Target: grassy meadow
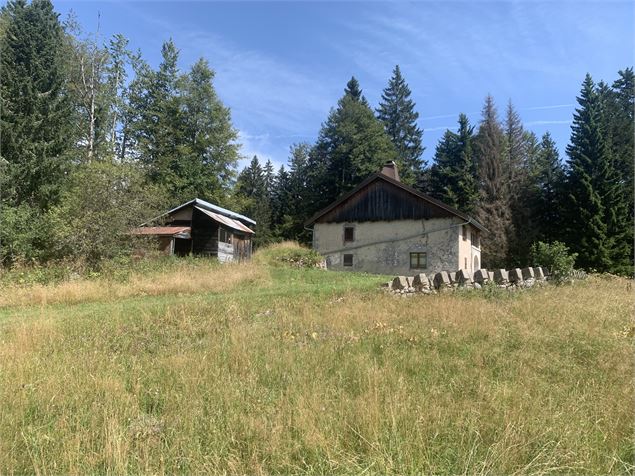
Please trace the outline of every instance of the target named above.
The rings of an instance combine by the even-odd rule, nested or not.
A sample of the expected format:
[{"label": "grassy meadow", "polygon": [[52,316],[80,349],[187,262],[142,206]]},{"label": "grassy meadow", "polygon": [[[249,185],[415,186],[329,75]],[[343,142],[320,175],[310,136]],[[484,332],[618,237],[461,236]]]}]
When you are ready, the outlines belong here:
[{"label": "grassy meadow", "polygon": [[628,279],[594,277],[566,286],[547,286],[516,293],[474,292],[404,298],[389,295],[378,289],[385,277],[278,266],[267,259],[280,250],[264,251],[250,264],[221,266],[204,260],[187,260],[157,272],[133,273],[125,279],[79,279],[53,285],[7,286],[0,289],[0,474],[173,473],[308,473],[547,474],[554,473],[615,474],[634,473],[633,294]]}]

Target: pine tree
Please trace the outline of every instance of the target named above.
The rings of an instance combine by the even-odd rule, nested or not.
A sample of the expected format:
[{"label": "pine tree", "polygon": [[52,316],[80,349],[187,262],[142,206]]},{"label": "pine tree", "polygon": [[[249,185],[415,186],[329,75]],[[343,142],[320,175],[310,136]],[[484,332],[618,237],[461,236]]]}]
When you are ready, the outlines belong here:
[{"label": "pine tree", "polygon": [[363,95],[361,87],[357,79],[353,76],[348,82],[345,89],[345,95],[348,96],[354,100],[368,106],[368,103],[366,99]]},{"label": "pine tree", "polygon": [[223,203],[230,189],[230,185],[235,176],[235,168],[240,156],[237,130],[232,126],[230,110],[220,101],[213,85],[214,74],[205,59],[200,59],[192,67],[188,74],[182,75],[179,81],[179,108],[182,112],[183,143],[179,150],[179,155],[173,164],[179,184],[174,193],[183,201],[190,199],[194,196],[217,203]]},{"label": "pine tree", "polygon": [[315,155],[311,146],[306,143],[300,143],[290,146],[288,195],[289,207],[289,219],[286,228],[286,239],[294,239],[307,244],[311,239],[304,227],[304,223],[316,209],[314,203],[320,198],[322,178],[324,171],[323,164],[315,160]]},{"label": "pine tree", "polygon": [[171,40],[162,46],[163,61],[155,72],[146,64],[137,65],[136,77],[129,89],[129,101],[126,118],[126,150],[144,165],[152,182],[161,185],[168,190],[172,206],[197,197],[220,203],[225,201],[239,156],[239,146],[236,142],[238,135],[231,123],[230,111],[220,101],[213,86],[214,73],[205,60],[198,60],[187,74],[180,74],[177,67],[178,51]]},{"label": "pine tree", "polygon": [[512,227],[512,221],[504,162],[504,153],[505,137],[497,116],[497,112],[492,97],[488,95],[482,112],[482,118],[477,136],[475,140],[476,144],[475,148],[478,165],[481,195],[477,209],[477,219],[489,230],[484,235],[482,241],[482,257],[483,265],[487,267],[505,267],[508,261],[509,246],[508,241]]},{"label": "pine tree", "polygon": [[[63,56],[64,32],[50,0],[34,0],[29,4],[24,0],[16,0],[6,3],[1,12],[5,25],[5,32],[0,41],[0,94],[2,101],[0,148],[11,187],[11,201],[15,204],[25,203],[40,209],[46,209],[56,201],[69,164],[68,152],[71,146],[73,137],[71,129],[71,107],[66,94],[65,60]],[[5,190],[3,195],[7,197],[9,191]]]},{"label": "pine tree", "polygon": [[347,85],[344,96],[339,100],[337,108],[331,111],[327,120],[322,126],[317,142],[310,157],[313,189],[316,194],[311,213],[316,211],[337,198],[341,194],[348,191],[358,184],[371,173],[379,171],[384,163],[396,159],[396,152],[382,125],[376,118],[364,98],[356,80],[352,78]]},{"label": "pine tree", "polygon": [[577,99],[579,105],[574,114],[571,141],[567,148],[568,160],[566,220],[569,247],[578,254],[578,264],[584,268],[605,271],[611,268],[611,247],[606,220],[607,211],[603,199],[602,188],[610,172],[610,161],[609,152],[602,132],[602,115],[600,99],[591,76],[587,74],[583,83],[580,95]]},{"label": "pine tree", "polygon": [[424,167],[424,163],[421,157],[424,150],[422,143],[423,132],[417,125],[418,114],[415,110],[415,102],[410,98],[411,91],[404,79],[398,65],[393,69],[393,74],[389,81],[388,86],[384,89],[379,107],[376,111],[378,119],[383,123],[386,132],[390,138],[397,152],[400,177],[403,182],[411,185],[416,183],[420,176]]},{"label": "pine tree", "polygon": [[[635,148],[635,75],[632,67],[618,72],[619,78],[613,83],[610,98],[612,116],[607,118],[610,122],[611,144],[615,162],[615,168],[619,175],[620,179],[624,184],[627,202],[633,205],[634,197],[633,193],[635,189],[634,176],[635,161],[633,159],[633,152]],[[631,220],[633,216],[633,206],[630,206],[630,212]]]},{"label": "pine tree", "polygon": [[476,165],[473,151],[474,127],[469,124],[469,120],[465,114],[461,114],[458,121],[460,125],[456,134],[447,130],[437,146],[434,159],[434,163],[430,170],[431,194],[449,205],[467,213],[473,213],[479,197]]},{"label": "pine tree", "polygon": [[239,202],[243,202],[240,211],[244,214],[256,221],[256,234],[254,238],[254,246],[259,247],[271,242],[273,238],[271,228],[272,216],[271,205],[267,193],[264,172],[257,156],[254,156],[249,165],[242,170],[238,176],[235,189]]},{"label": "pine tree", "polygon": [[565,176],[556,145],[550,134],[547,132],[542,136],[535,165],[535,181],[537,189],[537,200],[534,206],[535,214],[535,223],[538,227],[538,241],[551,242],[563,239],[561,229],[563,221],[561,217],[562,213],[562,193]]},{"label": "pine tree", "polygon": [[520,175],[523,173],[526,157],[526,138],[524,128],[521,120],[510,99],[507,106],[505,121],[505,155],[506,157],[504,169],[508,178],[508,186],[513,189],[523,179]]}]

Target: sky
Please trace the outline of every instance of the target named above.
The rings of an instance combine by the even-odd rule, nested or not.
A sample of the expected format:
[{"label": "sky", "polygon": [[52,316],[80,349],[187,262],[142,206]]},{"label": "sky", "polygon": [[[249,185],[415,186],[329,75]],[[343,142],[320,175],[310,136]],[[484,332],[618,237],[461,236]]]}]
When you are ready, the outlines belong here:
[{"label": "sky", "polygon": [[221,100],[231,109],[234,126],[239,130],[245,162],[255,154],[279,166],[287,162],[290,144],[304,141],[312,143],[351,76],[357,77],[371,106],[376,107],[395,65],[399,65],[412,93],[424,137],[424,158],[430,163],[437,143],[446,129],[456,129],[458,115],[465,112],[473,124],[477,124],[486,94],[494,96],[501,118],[510,99],[528,128],[539,136],[550,131],[564,157],[576,98],[587,71],[597,80],[615,81],[618,71],[635,64],[635,1],[477,1],[359,2],[177,1],[87,1],[53,0],[57,11],[64,17],[72,10],[86,32],[97,31],[98,17],[102,38],[121,32],[152,66],[159,65],[161,44],[171,37],[180,51],[180,67],[185,71],[200,57],[206,58],[216,73],[214,83]]}]

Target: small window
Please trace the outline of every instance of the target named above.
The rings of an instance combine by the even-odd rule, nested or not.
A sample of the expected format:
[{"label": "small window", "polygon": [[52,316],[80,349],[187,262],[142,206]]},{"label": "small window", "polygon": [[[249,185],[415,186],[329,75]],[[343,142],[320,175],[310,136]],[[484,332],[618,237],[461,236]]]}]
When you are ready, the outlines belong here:
[{"label": "small window", "polygon": [[467,269],[468,265],[468,261],[466,256],[464,259],[464,269],[468,270]]},{"label": "small window", "polygon": [[344,254],[343,257],[343,265],[346,267],[352,267],[353,265],[353,254]]},{"label": "small window", "polygon": [[410,269],[423,269],[427,268],[427,254],[424,252],[414,252],[410,254]]},{"label": "small window", "polygon": [[468,227],[465,225],[463,225],[462,228],[462,235],[463,241],[465,241],[467,240],[468,232]]},{"label": "small window", "polygon": [[231,233],[226,230],[222,228],[220,228],[219,237],[219,241],[223,243],[226,243],[231,244]]},{"label": "small window", "polygon": [[480,246],[480,236],[479,234],[475,232],[472,236],[472,246],[479,248]]},{"label": "small window", "polygon": [[344,242],[353,242],[354,240],[354,227],[350,226],[345,226],[344,229]]}]

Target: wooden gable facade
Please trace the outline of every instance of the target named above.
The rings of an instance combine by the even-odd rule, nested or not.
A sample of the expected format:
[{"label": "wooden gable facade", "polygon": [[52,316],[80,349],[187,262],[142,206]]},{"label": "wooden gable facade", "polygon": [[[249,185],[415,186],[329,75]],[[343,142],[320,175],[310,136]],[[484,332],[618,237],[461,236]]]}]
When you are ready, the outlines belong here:
[{"label": "wooden gable facade", "polygon": [[353,190],[313,216],[306,224],[311,225],[317,223],[369,222],[377,221],[416,220],[451,217],[455,216],[470,221],[478,228],[483,228],[467,215],[382,173],[372,175]]}]

